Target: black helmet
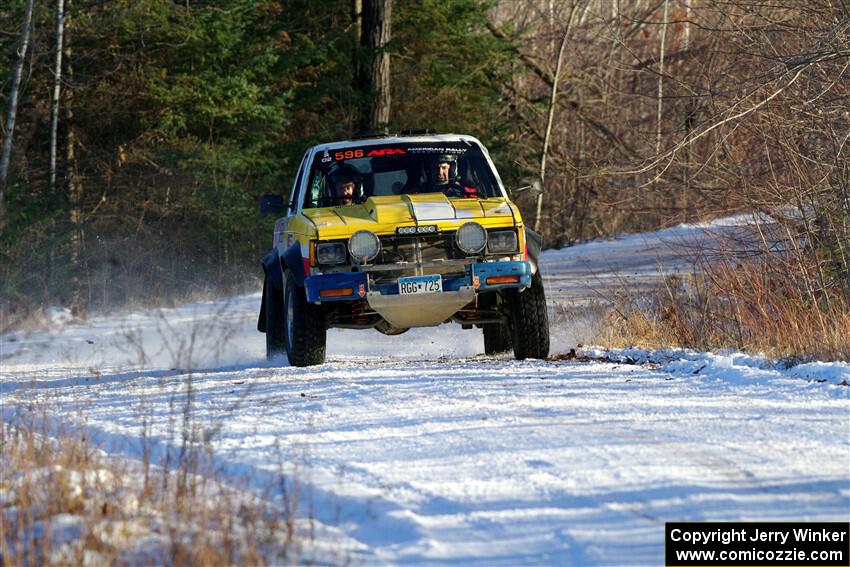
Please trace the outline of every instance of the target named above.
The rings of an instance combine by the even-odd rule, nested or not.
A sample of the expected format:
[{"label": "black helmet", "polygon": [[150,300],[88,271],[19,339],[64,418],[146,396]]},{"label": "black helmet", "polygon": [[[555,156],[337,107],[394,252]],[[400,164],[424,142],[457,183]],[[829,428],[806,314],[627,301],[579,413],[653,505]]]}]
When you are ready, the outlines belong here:
[{"label": "black helmet", "polygon": [[429,178],[434,184],[438,184],[436,175],[439,165],[445,163],[449,165],[448,181],[456,179],[458,175],[458,169],[457,156],[449,154],[442,154],[432,157],[428,172]]},{"label": "black helmet", "polygon": [[327,174],[327,181],[332,194],[335,194],[337,184],[345,182],[352,182],[355,184],[354,195],[354,200],[357,201],[361,200],[363,196],[363,181],[362,176],[358,169],[353,166],[348,164],[341,163],[339,164],[333,164]]}]

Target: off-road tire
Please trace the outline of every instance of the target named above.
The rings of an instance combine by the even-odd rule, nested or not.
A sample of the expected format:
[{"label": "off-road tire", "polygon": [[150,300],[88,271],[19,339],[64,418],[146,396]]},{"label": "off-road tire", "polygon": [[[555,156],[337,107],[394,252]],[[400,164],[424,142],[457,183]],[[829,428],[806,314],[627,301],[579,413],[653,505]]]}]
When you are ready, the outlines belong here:
[{"label": "off-road tire", "polygon": [[321,306],[313,305],[307,302],[305,290],[297,285],[292,277],[285,277],[284,306],[284,322],[286,351],[290,365],[301,367],[310,366],[324,363],[326,355],[326,328],[324,314]]},{"label": "off-road tire", "polygon": [[538,271],[533,275],[531,286],[522,292],[514,291],[511,303],[511,336],[515,358],[520,361],[527,358],[544,359],[549,355],[549,335],[548,316],[542,279]]},{"label": "off-road tire", "polygon": [[510,351],[512,346],[510,325],[504,324],[488,324],[483,326],[484,345],[485,355],[494,355]]},{"label": "off-road tire", "polygon": [[275,289],[270,278],[266,276],[264,283],[263,295],[265,324],[266,346],[266,357],[270,360],[286,353],[284,312],[283,305],[283,294],[282,290]]}]

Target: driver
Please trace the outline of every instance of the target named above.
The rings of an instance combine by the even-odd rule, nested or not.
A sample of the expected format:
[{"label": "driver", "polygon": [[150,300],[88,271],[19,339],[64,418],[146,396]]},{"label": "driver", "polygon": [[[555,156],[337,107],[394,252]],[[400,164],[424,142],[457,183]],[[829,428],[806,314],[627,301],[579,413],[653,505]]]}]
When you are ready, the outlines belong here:
[{"label": "driver", "polygon": [[362,177],[357,169],[347,164],[343,164],[331,171],[328,175],[329,182],[333,190],[336,205],[351,205],[360,202],[363,196],[362,185]]},{"label": "driver", "polygon": [[457,157],[449,154],[436,156],[432,161],[428,172],[434,192],[441,192],[449,196],[469,198],[474,198],[478,196],[476,188],[467,186],[462,183],[458,175],[458,170]]}]

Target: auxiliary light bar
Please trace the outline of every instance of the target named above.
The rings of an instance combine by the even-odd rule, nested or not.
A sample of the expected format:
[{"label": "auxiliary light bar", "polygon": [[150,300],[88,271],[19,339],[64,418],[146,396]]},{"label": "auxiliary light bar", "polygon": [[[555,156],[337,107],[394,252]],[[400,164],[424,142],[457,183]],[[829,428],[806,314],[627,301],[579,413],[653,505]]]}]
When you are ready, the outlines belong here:
[{"label": "auxiliary light bar", "polygon": [[436,225],[419,225],[421,226],[398,227],[396,230],[397,234],[404,236],[422,234],[435,234],[439,231]]}]

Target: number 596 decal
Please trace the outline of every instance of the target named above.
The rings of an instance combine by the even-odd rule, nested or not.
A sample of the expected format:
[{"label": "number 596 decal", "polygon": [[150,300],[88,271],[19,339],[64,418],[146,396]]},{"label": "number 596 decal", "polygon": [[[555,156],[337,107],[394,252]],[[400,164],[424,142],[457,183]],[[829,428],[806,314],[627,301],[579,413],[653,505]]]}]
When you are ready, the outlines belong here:
[{"label": "number 596 decal", "polygon": [[353,150],[339,151],[334,153],[334,159],[337,161],[347,159],[359,158],[364,157],[364,152],[361,148],[357,150]]}]

